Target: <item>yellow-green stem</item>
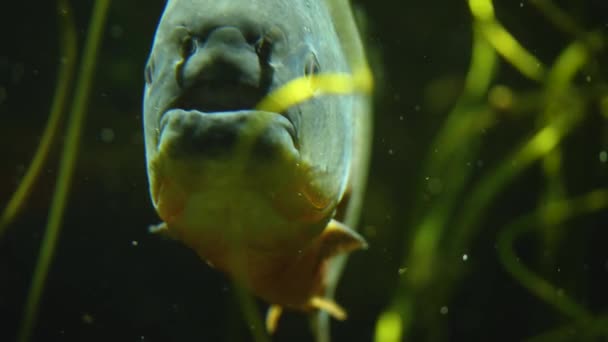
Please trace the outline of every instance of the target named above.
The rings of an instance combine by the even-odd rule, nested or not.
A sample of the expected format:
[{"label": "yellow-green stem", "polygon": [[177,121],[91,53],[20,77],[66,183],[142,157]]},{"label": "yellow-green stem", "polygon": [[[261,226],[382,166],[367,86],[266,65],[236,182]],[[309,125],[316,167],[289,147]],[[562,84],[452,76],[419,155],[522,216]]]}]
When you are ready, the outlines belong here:
[{"label": "yellow-green stem", "polygon": [[109,0],[97,0],[94,5],[91,22],[85,46],[69,120],[66,139],[64,143],[57,181],[49,212],[49,215],[41,248],[30,289],[28,294],[23,321],[19,332],[18,341],[25,342],[29,340],[32,334],[38,314],[40,301],[50,265],[53,258],[61,228],[61,223],[74,170],[83,125],[86,112],[86,107],[92,85],[94,70],[107,12],[110,2]]},{"label": "yellow-green stem", "polygon": [[55,92],[48,121],[46,125],[41,139],[32,161],[18,187],[8,203],[0,218],[0,239],[3,236],[9,226],[22,208],[35,183],[38,178],[49,153],[50,148],[57,134],[61,120],[65,111],[65,105],[72,84],[76,61],[76,30],[71,10],[66,0],[60,0],[57,7],[60,26],[61,40],[60,63],[58,71],[58,78]]}]

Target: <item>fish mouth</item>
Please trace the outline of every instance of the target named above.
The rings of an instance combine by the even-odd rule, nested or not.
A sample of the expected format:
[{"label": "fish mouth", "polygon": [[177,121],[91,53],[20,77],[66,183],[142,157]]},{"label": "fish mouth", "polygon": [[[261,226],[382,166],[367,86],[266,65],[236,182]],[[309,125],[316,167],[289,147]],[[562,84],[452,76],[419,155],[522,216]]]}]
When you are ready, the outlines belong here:
[{"label": "fish mouth", "polygon": [[286,119],[289,125],[284,125],[292,139],[294,145],[298,148],[298,141],[296,129],[293,121],[290,116],[290,110],[279,112],[273,112],[261,111],[255,108],[269,93],[268,89],[247,80],[241,80],[236,82],[204,81],[192,86],[171,102],[162,113],[159,118],[158,126],[159,128],[159,138],[163,134],[168,122],[168,114],[173,111],[179,110],[197,113],[206,116],[216,116],[229,115],[238,112],[242,114],[256,115],[262,112],[271,113]]},{"label": "fish mouth", "polygon": [[243,110],[252,110],[267,94],[267,90],[255,85],[250,82],[230,82],[206,81],[189,88],[171,104],[170,108],[177,108],[185,110],[195,110],[206,113],[213,113],[220,114],[224,112],[229,112]]},{"label": "fish mouth", "polygon": [[[199,156],[217,158],[229,156],[236,143],[245,135],[255,134],[261,148],[256,151],[264,157],[273,155],[276,150],[285,148],[299,150],[296,127],[290,118],[288,110],[282,113],[265,111],[256,109],[257,104],[267,95],[268,91],[259,87],[243,82],[201,82],[185,90],[163,111],[158,122],[158,146],[159,150],[165,136],[180,136],[180,142],[171,148],[173,156]],[[256,125],[263,128],[253,131]],[[170,130],[172,134],[165,134]]]}]

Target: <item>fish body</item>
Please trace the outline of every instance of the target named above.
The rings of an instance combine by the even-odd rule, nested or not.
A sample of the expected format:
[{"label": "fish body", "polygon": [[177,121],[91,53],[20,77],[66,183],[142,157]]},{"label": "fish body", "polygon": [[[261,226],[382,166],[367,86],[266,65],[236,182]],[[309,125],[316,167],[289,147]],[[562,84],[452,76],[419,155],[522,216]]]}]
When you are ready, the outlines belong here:
[{"label": "fish body", "polygon": [[316,96],[277,112],[255,107],[290,81],[325,73],[349,73],[350,67],[324,1],[259,0],[255,1],[169,0],[159,23],[145,72],[144,125],[147,166],[152,201],[163,222],[158,229],[183,242],[211,265],[224,272],[273,305],[307,311],[322,306],[327,280],[328,263],[335,255],[364,247],[365,240],[339,221],[345,217],[353,194],[360,196],[364,178],[352,176],[365,172],[353,169],[364,167],[369,136],[356,136],[361,133],[360,103],[355,94]]}]

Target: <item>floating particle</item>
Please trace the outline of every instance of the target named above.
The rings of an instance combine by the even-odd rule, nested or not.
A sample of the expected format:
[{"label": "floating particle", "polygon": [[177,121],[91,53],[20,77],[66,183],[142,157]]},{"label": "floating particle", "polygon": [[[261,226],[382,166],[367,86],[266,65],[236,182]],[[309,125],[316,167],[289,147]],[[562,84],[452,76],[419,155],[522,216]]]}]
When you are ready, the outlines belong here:
[{"label": "floating particle", "polygon": [[114,131],[110,128],[103,128],[100,133],[100,137],[102,141],[106,143],[110,143],[114,141],[115,135]]},{"label": "floating particle", "polygon": [[469,260],[468,259],[468,255],[467,254],[463,254],[462,256],[462,260],[465,261]]},{"label": "floating particle", "polygon": [[448,308],[447,306],[443,306],[440,308],[440,312],[443,316],[444,315],[448,314]]},{"label": "floating particle", "polygon": [[118,25],[113,25],[110,30],[110,34],[113,38],[118,39],[122,37],[124,33],[124,30],[122,26]]},{"label": "floating particle", "polygon": [[85,313],[82,315],[82,319],[83,323],[88,324],[92,324],[94,322],[94,318],[91,314],[87,313]]}]

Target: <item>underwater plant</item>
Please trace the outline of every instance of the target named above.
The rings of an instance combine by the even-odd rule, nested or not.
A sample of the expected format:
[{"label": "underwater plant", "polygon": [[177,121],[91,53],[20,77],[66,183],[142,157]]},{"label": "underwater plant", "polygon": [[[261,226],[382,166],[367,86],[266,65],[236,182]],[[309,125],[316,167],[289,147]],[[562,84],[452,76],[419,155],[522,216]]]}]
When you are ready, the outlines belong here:
[{"label": "underwater plant", "polygon": [[[529,1],[554,25],[575,38],[557,56],[551,66],[547,67],[529,51],[497,20],[493,3],[489,0],[468,0],[473,23],[473,36],[471,61],[462,93],[449,113],[432,143],[421,173],[429,181],[418,190],[418,198],[427,197],[424,203],[415,207],[408,229],[403,262],[404,271],[389,307],[379,318],[375,335],[376,341],[400,341],[404,338],[443,339],[450,335],[443,329],[424,331],[440,325],[441,316],[449,313],[447,304],[459,287],[458,282],[470,271],[466,271],[469,254],[482,230],[489,228],[485,217],[502,193],[527,170],[540,165],[545,180],[535,209],[498,230],[496,246],[500,261],[510,275],[532,294],[554,308],[558,314],[571,319],[571,325],[531,338],[535,340],[593,339],[608,335],[608,328],[600,328],[606,318],[601,314],[595,316],[560,289],[535,272],[516,254],[514,242],[526,232],[534,232],[542,238],[537,249],[555,258],[555,249],[566,244],[563,231],[569,229],[565,222],[579,215],[605,213],[608,209],[608,192],[601,187],[577,196],[569,195],[564,163],[567,137],[580,128],[582,122],[600,114],[590,104],[602,104],[607,95],[604,84],[590,88],[576,79],[582,71],[600,59],[605,48],[605,33],[587,32],[551,1]],[[509,152],[505,151],[502,158],[486,155],[483,147],[492,137],[492,132],[501,129],[500,122],[505,115],[525,115],[533,112],[534,131],[508,144],[515,147]],[[534,82],[536,90],[528,90],[534,95],[518,94],[511,86],[497,83],[500,57],[524,77]],[[433,314],[417,317],[428,305],[441,308]],[[496,160],[491,167],[476,170],[485,158]],[[602,76],[589,73],[586,80]]]},{"label": "underwater plant", "polygon": [[[102,0],[96,2],[87,43],[83,51],[82,64],[79,71],[66,133],[55,191],[52,199],[47,223],[31,285],[27,297],[23,318],[17,339],[19,341],[29,341],[36,322],[40,301],[61,230],[64,211],[74,171],[76,158],[80,144],[80,137],[92,84],[92,78],[101,35],[110,1]],[[57,2],[57,13],[61,19],[63,38],[62,62],[59,72],[59,79],[51,114],[39,147],[24,179],[3,213],[0,223],[0,238],[2,236],[25,200],[42,168],[50,144],[57,134],[58,126],[70,89],[75,60],[75,29],[70,6],[66,0]]]}]

